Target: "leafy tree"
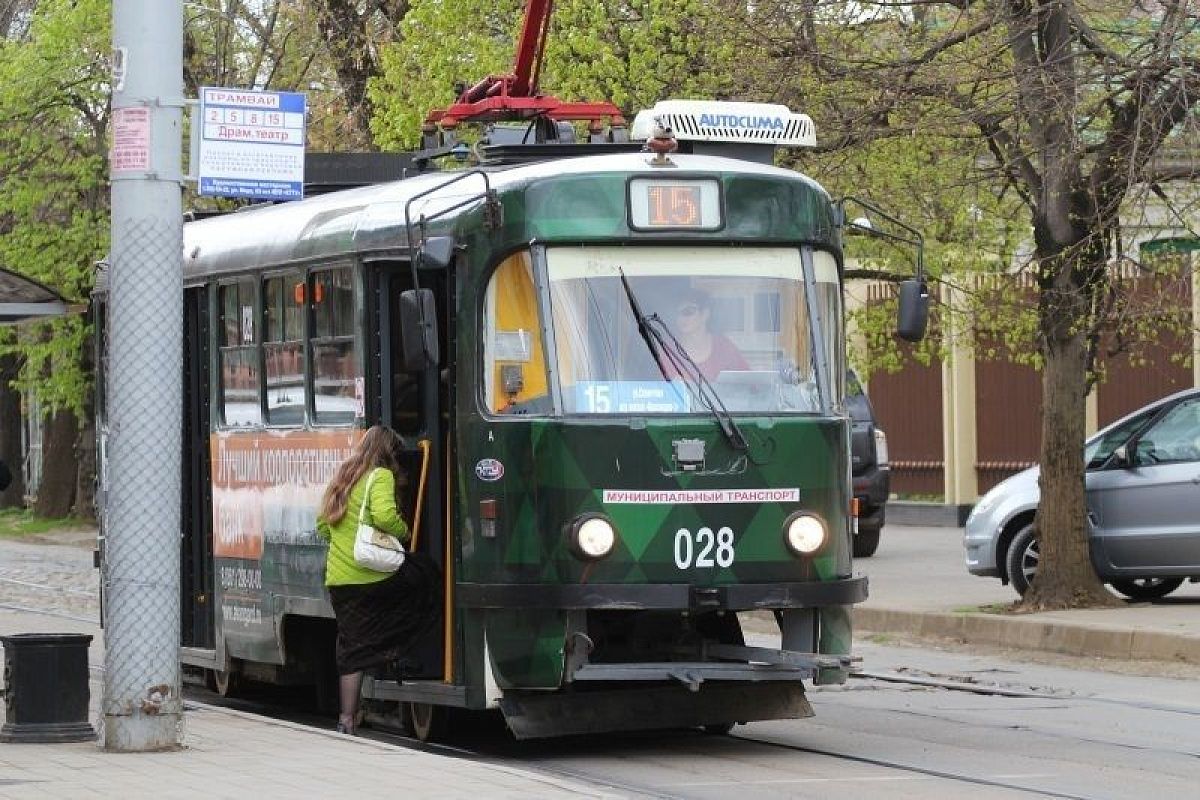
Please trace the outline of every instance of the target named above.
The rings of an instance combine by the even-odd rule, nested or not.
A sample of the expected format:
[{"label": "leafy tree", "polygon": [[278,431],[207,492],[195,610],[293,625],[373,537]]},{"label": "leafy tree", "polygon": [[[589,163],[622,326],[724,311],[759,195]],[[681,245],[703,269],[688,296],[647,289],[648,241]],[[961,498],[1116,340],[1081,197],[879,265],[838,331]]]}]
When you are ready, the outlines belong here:
[{"label": "leafy tree", "polygon": [[[591,0],[561,0],[556,5],[540,83],[541,89],[567,100],[609,99],[629,114],[667,97],[708,97],[733,91],[728,81],[733,52],[717,33],[721,21],[709,4],[698,0],[630,0],[618,4]],[[371,125],[378,145],[387,148],[410,148],[419,145],[421,123],[429,110],[447,105],[455,99],[454,85],[511,72],[524,4],[521,0],[414,0],[401,25],[399,39],[382,50],[380,77],[371,82],[369,93],[377,109]]]},{"label": "leafy tree", "polygon": [[[51,286],[73,302],[86,303],[92,284],[93,266],[107,251],[108,196],[105,158],[108,114],[106,93],[110,6],[105,0],[40,0],[26,18],[22,37],[0,42],[0,215],[5,231],[0,237],[0,263]],[[48,516],[64,516],[76,501],[76,438],[91,437],[88,409],[91,379],[84,356],[89,347],[90,328],[83,316],[74,315],[30,327],[0,349],[20,356],[23,364],[15,386],[32,394],[50,416],[43,445],[44,471],[37,511]],[[80,512],[90,513],[90,498],[80,498]]]},{"label": "leafy tree", "polygon": [[[189,0],[185,3],[184,34],[184,82],[189,96],[197,96],[201,86],[235,87],[260,90],[303,91],[309,97],[308,150],[362,149],[370,144],[365,121],[361,118],[361,100],[339,83],[346,69],[338,59],[347,58],[355,65],[364,60],[360,55],[352,55],[329,40],[324,47],[313,47],[313,42],[328,38],[322,25],[328,21],[331,7],[354,6],[334,0],[256,0]],[[371,37],[385,35],[367,14],[353,18],[362,30],[338,27],[341,39],[367,40],[364,51],[368,56],[375,46]],[[365,5],[382,8],[398,4],[380,2]],[[352,20],[348,17],[341,21],[348,25]]]},{"label": "leafy tree", "polygon": [[347,115],[344,135],[360,148],[369,146],[371,142],[369,130],[374,114],[374,95],[368,92],[369,82],[381,72],[381,48],[395,39],[397,26],[404,20],[412,4],[407,0],[308,0],[307,5],[315,16],[314,25],[324,42],[329,65],[341,90]]},{"label": "leafy tree", "polygon": [[[1013,197],[1020,204],[1029,250],[995,260],[992,271],[1008,276],[1013,265],[1032,276],[1037,298],[1034,344],[1043,369],[1042,501],[1037,522],[1042,556],[1038,576],[1024,602],[1034,608],[1112,603],[1091,569],[1087,545],[1082,459],[1086,396],[1121,325],[1147,316],[1133,310],[1114,269],[1125,257],[1123,218],[1145,205],[1147,193],[1196,174],[1195,158],[1181,165],[1164,158],[1164,147],[1197,148],[1195,104],[1200,100],[1200,20],[1194,0],[1115,4],[1089,0],[958,0],[873,4],[810,1],[756,3],[745,20],[760,57],[744,59],[750,79],[780,99],[802,100],[826,121],[825,139],[848,160],[871,152],[964,153],[966,159],[939,159],[926,170],[927,184],[914,197],[954,199],[954,192],[982,185],[1007,223]],[[874,176],[894,186],[902,174],[891,160]],[[743,4],[730,3],[730,18]]]}]

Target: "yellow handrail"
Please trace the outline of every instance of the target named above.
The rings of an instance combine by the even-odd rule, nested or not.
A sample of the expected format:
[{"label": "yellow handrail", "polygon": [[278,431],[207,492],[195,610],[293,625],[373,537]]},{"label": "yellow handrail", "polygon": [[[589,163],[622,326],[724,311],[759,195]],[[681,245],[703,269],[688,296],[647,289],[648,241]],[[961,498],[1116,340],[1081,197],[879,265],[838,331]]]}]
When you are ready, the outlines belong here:
[{"label": "yellow handrail", "polygon": [[412,534],[410,550],[415,552],[418,545],[423,505],[428,474],[428,468],[431,451],[431,442],[427,439],[422,439],[416,444],[422,452],[422,464],[413,519]]}]

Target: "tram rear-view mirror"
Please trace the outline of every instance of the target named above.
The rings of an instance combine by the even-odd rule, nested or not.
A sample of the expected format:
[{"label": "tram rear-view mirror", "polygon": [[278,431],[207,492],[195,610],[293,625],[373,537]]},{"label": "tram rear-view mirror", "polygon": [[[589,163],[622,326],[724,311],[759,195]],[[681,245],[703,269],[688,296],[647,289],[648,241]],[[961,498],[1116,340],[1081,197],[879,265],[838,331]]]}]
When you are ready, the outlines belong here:
[{"label": "tram rear-view mirror", "polygon": [[927,285],[922,280],[903,280],[899,286],[899,302],[897,326],[897,335],[905,341],[918,342],[924,337],[927,325],[929,297]]},{"label": "tram rear-view mirror", "polygon": [[449,236],[433,236],[423,240],[418,252],[418,266],[422,269],[446,269],[450,264],[454,255],[455,242],[454,238]]},{"label": "tram rear-view mirror", "polygon": [[429,289],[416,289],[402,292],[400,298],[401,349],[404,369],[409,372],[419,372],[439,363],[439,348],[437,334],[436,304],[433,292]]}]

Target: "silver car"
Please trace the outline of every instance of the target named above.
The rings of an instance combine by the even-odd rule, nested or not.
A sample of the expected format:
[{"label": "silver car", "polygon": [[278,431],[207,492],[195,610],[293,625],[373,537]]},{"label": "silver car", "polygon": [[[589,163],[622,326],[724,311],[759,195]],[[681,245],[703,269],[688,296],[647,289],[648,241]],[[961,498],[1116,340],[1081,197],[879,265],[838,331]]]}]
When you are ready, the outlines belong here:
[{"label": "silver car", "polygon": [[[1143,600],[1164,597],[1187,580],[1200,583],[1200,389],[1191,389],[1163,398],[1115,422],[1089,439],[1086,446],[1086,496],[1093,565],[1101,579],[1129,598]],[[1023,595],[1037,569],[1040,551],[1031,526],[1039,500],[1038,467],[1032,467],[1005,480],[979,499],[965,525],[966,564],[971,574],[999,578]]]}]

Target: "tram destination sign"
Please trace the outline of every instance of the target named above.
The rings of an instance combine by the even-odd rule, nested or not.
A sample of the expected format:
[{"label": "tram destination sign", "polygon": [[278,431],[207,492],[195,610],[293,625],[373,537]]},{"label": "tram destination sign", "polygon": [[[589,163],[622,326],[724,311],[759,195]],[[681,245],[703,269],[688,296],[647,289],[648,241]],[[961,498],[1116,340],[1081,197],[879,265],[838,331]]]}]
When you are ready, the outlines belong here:
[{"label": "tram destination sign", "polygon": [[201,195],[276,200],[290,200],[303,198],[305,142],[306,97],[303,93],[248,91],[204,86],[201,90],[200,111],[201,129],[198,168],[199,190]]}]

